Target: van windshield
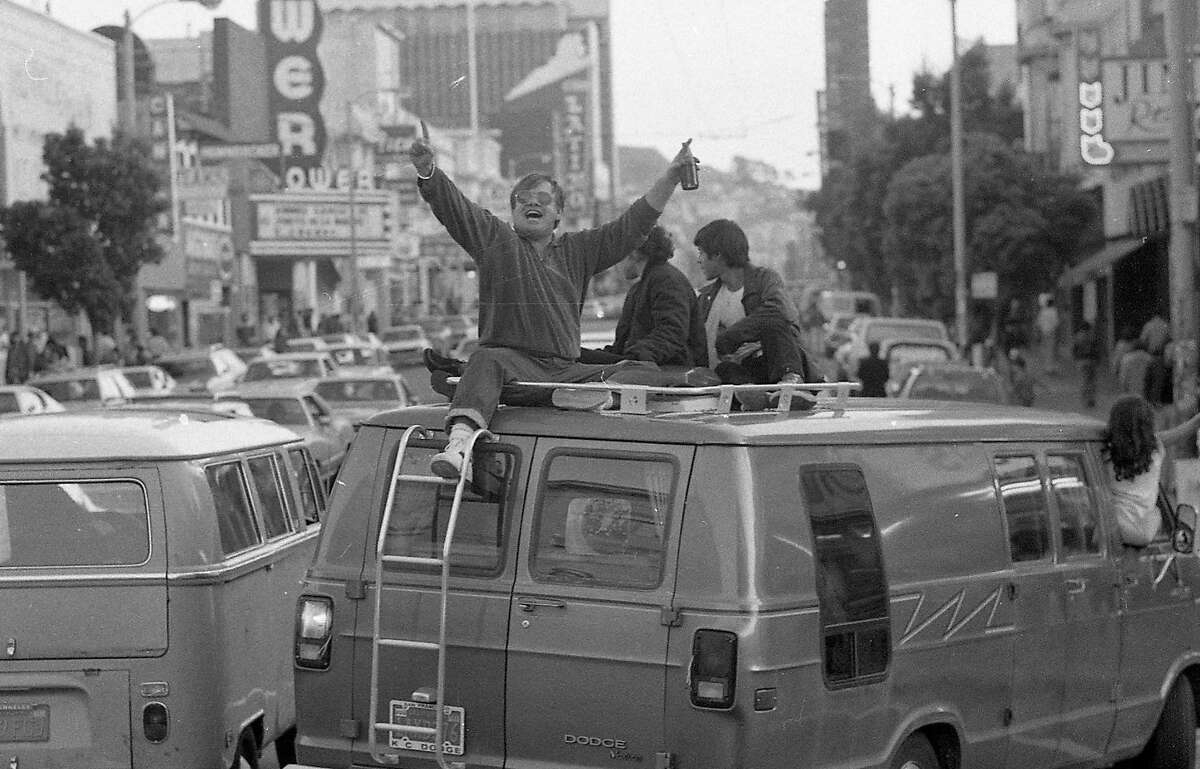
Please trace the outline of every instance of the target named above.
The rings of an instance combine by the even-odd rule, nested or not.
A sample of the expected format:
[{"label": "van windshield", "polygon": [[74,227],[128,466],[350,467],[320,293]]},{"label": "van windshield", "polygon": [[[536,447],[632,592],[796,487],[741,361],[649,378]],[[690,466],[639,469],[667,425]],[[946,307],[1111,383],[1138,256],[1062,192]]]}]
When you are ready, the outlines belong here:
[{"label": "van windshield", "polygon": [[140,484],[125,480],[72,483],[0,483],[0,567],[21,567],[127,565],[144,563],[149,555],[148,515],[145,495]]}]

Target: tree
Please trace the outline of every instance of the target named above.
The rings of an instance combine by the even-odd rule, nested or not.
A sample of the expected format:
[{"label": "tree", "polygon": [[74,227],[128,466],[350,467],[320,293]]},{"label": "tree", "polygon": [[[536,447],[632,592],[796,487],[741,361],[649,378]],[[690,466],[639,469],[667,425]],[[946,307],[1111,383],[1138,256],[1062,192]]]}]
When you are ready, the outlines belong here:
[{"label": "tree", "polygon": [[80,130],[72,126],[63,134],[47,134],[43,147],[43,161],[47,167],[41,178],[49,185],[47,201],[20,201],[0,210],[0,227],[15,265],[27,274],[35,291],[71,312],[84,312],[95,329],[110,330],[117,319],[132,319],[136,275],[143,264],[160,262],[164,253],[155,238],[155,220],[169,207],[162,194],[162,184],[144,145],[118,133],[111,142],[101,137],[89,146]]},{"label": "tree", "polygon": [[[1078,178],[1046,168],[1037,158],[1014,149],[999,137],[989,134],[969,134],[964,147],[964,172],[969,270],[996,272],[1000,288],[999,306],[1006,307],[1009,299],[1051,290],[1060,271],[1090,245],[1086,236],[1097,213],[1092,198],[1078,187]],[[894,257],[887,262],[891,275],[912,311],[927,317],[947,319],[954,317],[954,268],[952,237],[951,169],[948,156],[935,153],[909,162],[892,177],[883,205],[886,222],[882,247]]]},{"label": "tree", "polygon": [[[899,256],[888,252],[884,234],[889,224],[884,213],[884,197],[894,173],[916,158],[949,153],[949,73],[938,75],[926,70],[914,74],[910,103],[913,113],[885,123],[880,139],[864,147],[847,163],[835,166],[823,180],[821,190],[810,197],[806,204],[815,212],[822,234],[823,246],[830,259],[844,260],[854,284],[888,297],[895,285],[903,299],[917,301],[915,305],[904,304],[905,311],[920,312],[925,301],[916,298],[929,292],[936,281],[935,276],[919,276],[908,270],[893,264]],[[964,126],[969,130],[993,133],[1008,145],[1021,137],[1022,115],[1009,86],[992,90],[986,49],[979,43],[961,55]]]}]

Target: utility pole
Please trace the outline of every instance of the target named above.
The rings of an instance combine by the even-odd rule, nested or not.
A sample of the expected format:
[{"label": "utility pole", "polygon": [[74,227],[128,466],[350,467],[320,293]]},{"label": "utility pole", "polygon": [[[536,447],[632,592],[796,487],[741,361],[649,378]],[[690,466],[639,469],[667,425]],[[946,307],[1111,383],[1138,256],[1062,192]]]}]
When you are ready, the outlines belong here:
[{"label": "utility pole", "polygon": [[956,16],[956,0],[950,0],[953,61],[950,80],[950,97],[951,159],[953,222],[953,244],[955,283],[955,308],[957,339],[962,350],[966,353],[968,338],[968,318],[965,228],[965,199],[963,173],[963,133],[961,107],[961,89]]},{"label": "utility pole", "polygon": [[1195,0],[1168,0],[1164,16],[1168,64],[1168,92],[1170,108],[1169,179],[1170,237],[1168,249],[1171,337],[1176,340],[1197,339],[1196,290],[1193,262],[1196,238],[1197,196],[1194,180],[1193,143],[1191,133],[1192,106],[1189,91],[1192,62],[1187,49],[1188,27],[1195,19]]}]

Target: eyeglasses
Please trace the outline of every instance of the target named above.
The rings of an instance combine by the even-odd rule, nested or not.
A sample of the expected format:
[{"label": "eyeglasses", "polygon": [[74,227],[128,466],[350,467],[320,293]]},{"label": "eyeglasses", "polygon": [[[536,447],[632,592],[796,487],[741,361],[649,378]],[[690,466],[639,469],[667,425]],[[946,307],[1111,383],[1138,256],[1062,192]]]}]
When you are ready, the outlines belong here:
[{"label": "eyeglasses", "polygon": [[532,205],[549,206],[554,202],[554,198],[549,192],[528,190],[514,194],[514,199],[517,204],[524,205]]}]

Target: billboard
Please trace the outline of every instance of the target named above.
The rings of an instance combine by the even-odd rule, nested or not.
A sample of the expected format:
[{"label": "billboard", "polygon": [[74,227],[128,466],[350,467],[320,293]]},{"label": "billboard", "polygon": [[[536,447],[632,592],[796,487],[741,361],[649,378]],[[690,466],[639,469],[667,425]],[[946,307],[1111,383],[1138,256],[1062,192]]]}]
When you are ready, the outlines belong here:
[{"label": "billboard", "polygon": [[325,84],[324,73],[316,52],[322,30],[322,19],[317,0],[258,0],[258,27],[266,41],[267,70],[270,82],[268,103],[273,142],[280,145],[286,186],[290,189],[310,187],[314,169],[320,169],[327,138],[319,106]]}]

